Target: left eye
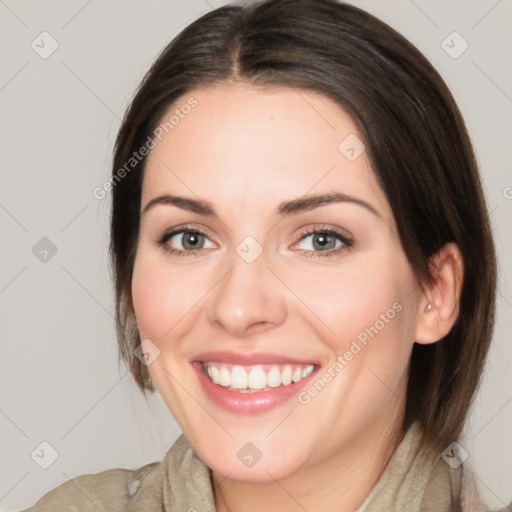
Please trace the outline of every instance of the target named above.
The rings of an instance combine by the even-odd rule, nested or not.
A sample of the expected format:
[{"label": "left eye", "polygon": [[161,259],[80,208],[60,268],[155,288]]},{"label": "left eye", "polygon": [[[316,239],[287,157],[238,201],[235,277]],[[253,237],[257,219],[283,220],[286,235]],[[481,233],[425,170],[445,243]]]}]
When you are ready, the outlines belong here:
[{"label": "left eye", "polygon": [[[335,250],[347,243],[338,233],[320,232],[314,232],[304,236],[297,246],[301,249],[309,251],[317,251],[322,252]],[[302,244],[302,247],[299,245]]]}]

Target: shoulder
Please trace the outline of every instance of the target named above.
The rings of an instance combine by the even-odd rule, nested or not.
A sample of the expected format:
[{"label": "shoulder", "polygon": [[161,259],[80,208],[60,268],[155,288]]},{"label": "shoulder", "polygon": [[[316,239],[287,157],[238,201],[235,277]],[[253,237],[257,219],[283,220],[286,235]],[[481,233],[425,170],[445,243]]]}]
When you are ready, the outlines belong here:
[{"label": "shoulder", "polygon": [[99,510],[120,511],[126,511],[136,495],[141,494],[151,496],[152,500],[160,498],[157,494],[161,494],[162,464],[158,462],[153,462],[135,470],[130,470],[118,468],[108,470],[95,474],[86,474],[70,479],[47,493],[33,506],[22,512],[45,512],[66,511],[95,512]]},{"label": "shoulder", "polygon": [[[96,512],[100,511],[117,512],[160,512],[164,510],[174,510],[176,504],[196,504],[196,510],[204,510],[205,502],[209,511],[215,510],[209,470],[196,456],[182,433],[166,453],[162,461],[150,463],[135,470],[113,469],[94,474],[87,474],[71,479],[47,493],[32,507],[21,512]],[[186,506],[188,510],[195,507]]]}]

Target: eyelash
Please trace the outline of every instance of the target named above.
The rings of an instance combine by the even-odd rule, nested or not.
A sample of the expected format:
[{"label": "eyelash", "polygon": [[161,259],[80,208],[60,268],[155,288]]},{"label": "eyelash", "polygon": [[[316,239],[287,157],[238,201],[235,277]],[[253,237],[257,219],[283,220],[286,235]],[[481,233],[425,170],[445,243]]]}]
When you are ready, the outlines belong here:
[{"label": "eyelash", "polygon": [[[320,226],[315,228],[306,228],[300,234],[300,240],[295,245],[299,243],[308,236],[318,234],[336,237],[343,244],[335,250],[327,251],[321,251],[299,250],[298,252],[307,257],[312,258],[332,258],[349,249],[353,246],[353,240],[344,232],[335,228],[324,226]],[[189,251],[176,249],[167,245],[167,242],[174,236],[181,233],[193,233],[202,235],[208,238],[208,234],[201,230],[193,227],[183,226],[178,229],[166,232],[156,241],[157,245],[161,247],[167,252],[179,258],[190,257],[198,255],[203,249],[191,250]]]}]

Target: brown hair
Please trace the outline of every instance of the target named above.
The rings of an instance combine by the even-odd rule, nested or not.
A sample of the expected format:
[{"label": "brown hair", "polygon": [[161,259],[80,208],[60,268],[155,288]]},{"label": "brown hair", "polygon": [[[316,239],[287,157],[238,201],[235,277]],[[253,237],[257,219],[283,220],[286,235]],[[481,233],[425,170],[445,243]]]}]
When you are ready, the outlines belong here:
[{"label": "brown hair", "polygon": [[410,366],[403,431],[418,419],[428,441],[442,450],[459,436],[480,380],[493,331],[496,273],[495,253],[487,211],[472,147],[462,117],[448,88],[428,60],[407,40],[384,23],[358,8],[331,0],[270,0],[246,5],[229,5],[211,11],[188,26],[164,49],[145,76],[126,113],[115,144],[112,175],[118,178],[113,187],[113,205],[111,221],[111,253],[116,295],[116,319],[121,361],[128,365],[140,389],[154,391],[147,369],[134,355],[134,349],[140,344],[131,301],[131,281],[139,228],[141,192],[145,157],[137,162],[120,181],[118,172],[147,141],[168,109],[188,91],[217,82],[242,82],[255,85],[301,88],[321,93],[338,103],[352,116],[365,140],[372,166],[391,206],[404,250],[419,280],[424,283],[430,282],[429,258],[447,242],[455,242],[461,251],[465,268],[459,318],[449,334],[441,341],[430,345],[414,344]]}]

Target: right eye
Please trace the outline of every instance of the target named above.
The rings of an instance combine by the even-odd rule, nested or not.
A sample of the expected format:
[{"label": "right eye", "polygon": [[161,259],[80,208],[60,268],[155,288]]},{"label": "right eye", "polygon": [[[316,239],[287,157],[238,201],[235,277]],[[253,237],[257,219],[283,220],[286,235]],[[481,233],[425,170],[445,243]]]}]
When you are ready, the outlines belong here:
[{"label": "right eye", "polygon": [[158,242],[166,250],[172,254],[182,257],[192,256],[197,254],[204,249],[216,247],[208,238],[206,234],[197,229],[181,229],[179,230],[175,230],[165,233]]}]

